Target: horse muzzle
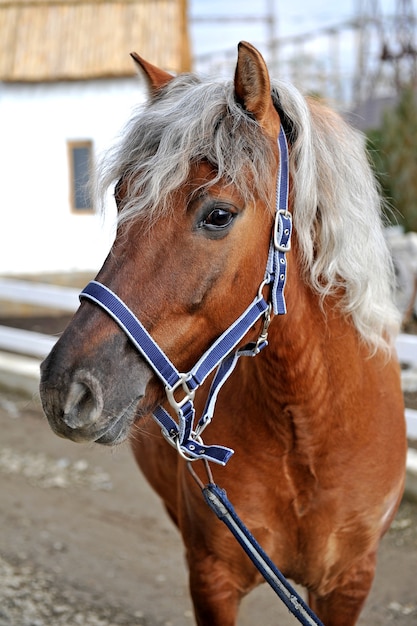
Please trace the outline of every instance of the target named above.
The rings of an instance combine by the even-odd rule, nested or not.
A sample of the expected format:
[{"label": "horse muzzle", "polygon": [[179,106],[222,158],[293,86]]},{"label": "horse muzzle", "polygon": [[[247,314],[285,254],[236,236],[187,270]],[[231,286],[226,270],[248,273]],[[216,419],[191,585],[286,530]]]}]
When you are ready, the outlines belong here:
[{"label": "horse muzzle", "polygon": [[40,395],[45,414],[53,431],[58,435],[76,442],[96,442],[107,445],[115,445],[125,440],[128,436],[131,426],[139,414],[138,407],[145,394],[146,386],[153,372],[134,354],[135,362],[129,363],[129,367],[121,368],[119,377],[113,371],[112,376],[106,376],[100,366],[101,359],[96,355],[95,359],[89,359],[77,368],[69,362],[68,354],[58,342],[50,354],[41,365]]}]

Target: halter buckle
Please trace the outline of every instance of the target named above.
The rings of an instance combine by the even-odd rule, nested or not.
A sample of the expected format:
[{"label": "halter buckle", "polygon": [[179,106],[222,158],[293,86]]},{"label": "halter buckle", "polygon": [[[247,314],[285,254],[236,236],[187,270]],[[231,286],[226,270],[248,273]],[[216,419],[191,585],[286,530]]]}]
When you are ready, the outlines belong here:
[{"label": "halter buckle", "polygon": [[290,251],[291,247],[291,213],[286,209],[279,209],[276,213],[275,217],[273,235],[273,241],[275,250],[285,253]]},{"label": "halter buckle", "polygon": [[[190,389],[187,383],[189,379],[189,374],[180,373],[178,381],[171,386],[166,385],[165,390],[167,397],[169,403],[172,407],[177,413],[188,401],[193,402],[195,395],[195,389]],[[185,395],[181,400],[177,401],[174,395],[176,390],[181,387]]]}]

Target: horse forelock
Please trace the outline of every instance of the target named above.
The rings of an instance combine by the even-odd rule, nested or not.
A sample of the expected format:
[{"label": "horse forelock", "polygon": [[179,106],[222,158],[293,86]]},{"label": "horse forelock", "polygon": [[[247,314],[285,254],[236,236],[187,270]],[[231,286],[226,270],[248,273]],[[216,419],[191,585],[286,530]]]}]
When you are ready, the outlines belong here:
[{"label": "horse forelock", "polygon": [[119,221],[126,222],[144,215],[151,222],[174,208],[172,201],[174,192],[187,182],[192,166],[203,161],[210,162],[217,176],[212,181],[202,181],[202,186],[208,186],[223,180],[235,185],[246,200],[253,197],[254,190],[253,179],[259,181],[256,192],[265,196],[269,187],[274,164],[273,148],[267,138],[260,133],[260,126],[234,101],[232,84],[199,80],[192,75],[181,75],[169,83],[158,96],[137,110],[129,121],[119,144],[106,158],[100,181],[101,192],[122,176],[128,180],[128,189]]},{"label": "horse forelock", "polygon": [[[341,307],[351,318],[361,336],[373,349],[388,347],[398,328],[399,315],[393,303],[394,272],[382,229],[380,196],[366,155],[363,137],[323,104],[312,99],[307,100],[292,86],[281,81],[273,81],[272,95],[276,107],[282,118],[290,143],[290,164],[294,226],[299,245],[304,278],[321,297],[342,292]],[[274,165],[273,150],[270,142],[260,131],[259,125],[235,102],[233,83],[203,81],[191,75],[182,75],[170,82],[158,96],[136,111],[127,125],[119,145],[108,155],[101,173],[100,184],[103,191],[122,176],[128,180],[128,190],[119,220],[124,223],[145,215],[149,224],[171,209],[173,193],[187,181],[192,165],[204,160],[210,162],[217,174],[216,178],[201,185],[210,185],[221,179],[234,184],[246,200],[253,198],[255,180],[257,194],[266,197],[275,181],[270,182]]]}]

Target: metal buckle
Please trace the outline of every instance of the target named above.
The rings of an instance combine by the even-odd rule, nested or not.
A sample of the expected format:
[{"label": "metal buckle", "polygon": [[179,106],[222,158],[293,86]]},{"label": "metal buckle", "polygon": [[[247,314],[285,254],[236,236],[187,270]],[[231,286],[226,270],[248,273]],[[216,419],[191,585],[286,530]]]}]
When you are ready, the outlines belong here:
[{"label": "metal buckle", "polygon": [[[188,401],[193,402],[195,395],[195,390],[190,389],[187,384],[189,378],[188,374],[181,373],[178,381],[171,387],[165,386],[166,395],[169,403],[174,409],[177,413]],[[181,400],[177,401],[174,395],[175,392],[180,386],[184,392],[185,396]]]},{"label": "metal buckle", "polygon": [[[276,213],[274,224],[273,238],[274,248],[280,252],[286,253],[290,251],[291,247],[291,214],[288,210],[284,209],[279,209]],[[282,217],[280,216],[284,216],[290,222],[290,226],[286,228],[281,232]],[[288,238],[287,244],[285,245],[282,244],[282,240],[284,235]]]},{"label": "metal buckle", "polygon": [[[196,456],[192,456],[185,448],[185,451],[180,443],[178,433],[169,433],[163,429],[161,432],[167,442],[175,449],[181,457],[187,461],[192,462],[196,461],[201,460],[202,454]],[[201,445],[204,446],[204,443],[200,436],[196,433],[192,433],[192,440]]]}]

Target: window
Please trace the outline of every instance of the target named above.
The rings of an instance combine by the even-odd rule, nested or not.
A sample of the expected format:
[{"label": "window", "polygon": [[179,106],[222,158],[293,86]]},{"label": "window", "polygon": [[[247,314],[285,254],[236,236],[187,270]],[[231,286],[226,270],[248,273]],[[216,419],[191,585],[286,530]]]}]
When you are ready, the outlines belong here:
[{"label": "window", "polygon": [[93,204],[91,195],[90,184],[92,165],[92,141],[69,141],[68,145],[70,184],[70,199],[72,211],[76,213],[93,212]]}]

